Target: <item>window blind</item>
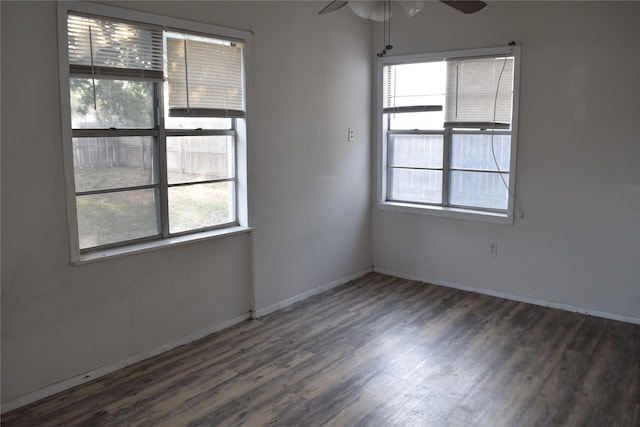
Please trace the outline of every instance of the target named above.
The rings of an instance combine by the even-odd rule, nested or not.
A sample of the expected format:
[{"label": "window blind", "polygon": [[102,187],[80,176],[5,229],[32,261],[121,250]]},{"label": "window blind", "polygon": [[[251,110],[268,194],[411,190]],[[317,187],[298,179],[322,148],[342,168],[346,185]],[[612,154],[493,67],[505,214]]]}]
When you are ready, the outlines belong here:
[{"label": "window blind", "polygon": [[167,35],[168,87],[169,116],[232,117],[244,117],[244,89],[243,44],[222,40],[199,38],[195,39],[185,35]]},{"label": "window blind", "polygon": [[445,101],[445,126],[452,127],[469,127],[502,128],[510,126],[512,109],[513,89],[514,57],[490,57],[453,60],[447,60],[446,96]]},{"label": "window blind", "polygon": [[68,31],[68,52],[71,75],[82,75],[123,77],[130,78],[134,77],[158,79],[163,78],[162,32],[159,28],[133,23],[116,21],[104,18],[69,14],[67,19]]},{"label": "window blind", "polygon": [[383,68],[384,72],[383,73],[384,103],[383,108],[390,108],[396,106],[394,92],[393,83],[394,79],[393,72],[393,66],[388,65]]}]

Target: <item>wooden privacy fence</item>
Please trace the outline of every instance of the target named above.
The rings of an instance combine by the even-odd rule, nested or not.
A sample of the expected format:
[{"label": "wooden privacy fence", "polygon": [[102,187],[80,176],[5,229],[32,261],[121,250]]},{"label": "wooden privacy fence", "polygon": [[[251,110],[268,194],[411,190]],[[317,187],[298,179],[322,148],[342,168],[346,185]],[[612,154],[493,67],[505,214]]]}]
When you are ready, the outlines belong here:
[{"label": "wooden privacy fence", "polygon": [[168,170],[187,174],[212,174],[218,177],[224,177],[228,175],[228,156],[226,152],[199,151],[189,150],[191,151],[167,148],[167,166]]},{"label": "wooden privacy fence", "polygon": [[[74,167],[81,168],[129,167],[151,169],[153,162],[153,147],[151,137],[103,138],[96,138],[82,138],[74,141],[73,150]],[[190,174],[205,174],[223,177],[228,175],[229,161],[227,151],[218,149],[220,147],[201,145],[191,146],[187,149],[181,149],[180,140],[173,144],[167,148],[167,167],[169,171]]]}]

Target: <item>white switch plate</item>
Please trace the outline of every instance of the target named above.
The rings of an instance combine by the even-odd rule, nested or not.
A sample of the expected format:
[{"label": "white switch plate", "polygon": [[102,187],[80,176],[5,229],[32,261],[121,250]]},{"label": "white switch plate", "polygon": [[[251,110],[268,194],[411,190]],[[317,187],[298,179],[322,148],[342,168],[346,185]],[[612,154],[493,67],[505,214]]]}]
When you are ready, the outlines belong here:
[{"label": "white switch plate", "polygon": [[353,142],[355,139],[355,130],[352,128],[348,128],[348,140],[349,142]]}]

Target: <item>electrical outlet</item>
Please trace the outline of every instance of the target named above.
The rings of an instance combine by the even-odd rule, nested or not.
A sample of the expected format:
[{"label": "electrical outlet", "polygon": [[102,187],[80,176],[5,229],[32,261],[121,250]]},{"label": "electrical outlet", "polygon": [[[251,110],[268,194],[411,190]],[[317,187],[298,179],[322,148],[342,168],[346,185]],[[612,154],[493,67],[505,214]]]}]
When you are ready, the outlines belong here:
[{"label": "electrical outlet", "polygon": [[352,128],[348,128],[348,140],[349,142],[353,142],[355,139],[355,130]]},{"label": "electrical outlet", "polygon": [[489,242],[489,255],[493,257],[497,257],[498,255],[498,243],[496,242]]}]

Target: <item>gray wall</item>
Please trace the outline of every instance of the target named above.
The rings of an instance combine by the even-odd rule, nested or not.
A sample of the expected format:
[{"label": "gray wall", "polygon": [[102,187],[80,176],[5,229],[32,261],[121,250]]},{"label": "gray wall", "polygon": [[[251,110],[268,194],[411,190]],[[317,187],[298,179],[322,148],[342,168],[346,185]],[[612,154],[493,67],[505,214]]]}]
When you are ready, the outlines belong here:
[{"label": "gray wall", "polygon": [[[483,11],[466,17],[438,2],[428,2],[424,11],[411,20],[397,19],[392,28],[394,54],[442,51],[504,45],[513,40],[522,45],[522,58],[516,194],[524,208],[525,217],[508,226],[378,211],[374,209],[374,263],[377,269],[440,283],[512,295],[520,298],[575,307],[640,322],[640,140],[638,132],[640,81],[640,2],[521,2],[491,2]],[[489,241],[498,242],[499,257],[489,257]]]},{"label": "gray wall", "polygon": [[[248,315],[254,296],[258,311],[370,268],[371,260],[369,112],[371,73],[369,54],[371,25],[349,13],[318,17],[321,4],[304,2],[138,2],[121,2],[119,6],[223,26],[254,30],[253,51],[251,173],[254,232],[158,250],[74,267],[70,265],[65,207],[57,62],[56,4],[52,2],[1,2],[2,36],[2,402],[7,402],[93,370],[108,366]],[[356,142],[347,143],[347,127],[356,128]]]},{"label": "gray wall", "polygon": [[[503,45],[513,40],[523,45],[517,192],[526,216],[507,226],[370,210],[373,178],[370,135],[371,72],[382,29],[354,16],[348,9],[321,17],[316,14],[323,2],[122,2],[120,6],[219,25],[253,30],[253,111],[250,165],[254,232],[73,267],[69,264],[58,89],[55,3],[5,2],[1,4],[2,80],[2,402],[6,402],[174,342],[246,315],[255,299],[255,308],[268,311],[280,303],[366,270],[370,267],[432,281],[640,318],[640,166],[640,144],[635,127],[640,120],[638,97],[640,90],[640,2],[492,2],[479,14],[464,16],[438,2],[428,2],[424,11],[409,21],[396,13],[392,31],[393,55]],[[488,257],[488,241],[498,241],[499,257]],[[346,142],[347,127],[356,129],[356,142]]]}]

